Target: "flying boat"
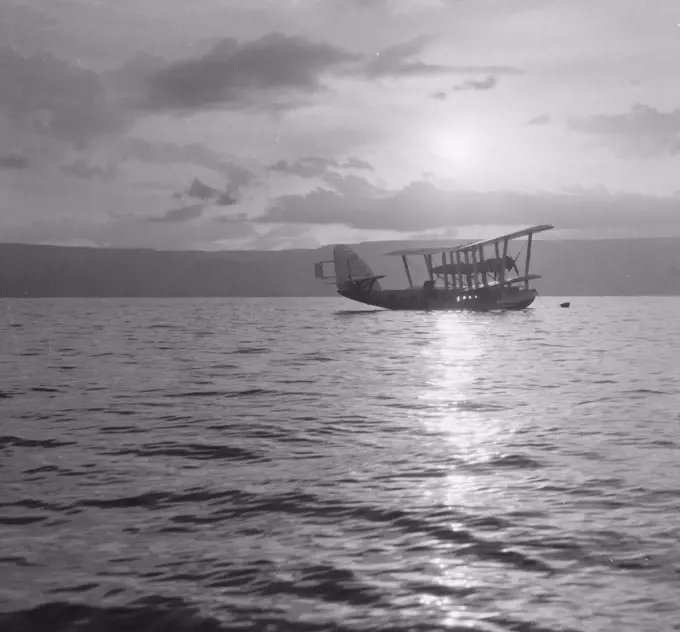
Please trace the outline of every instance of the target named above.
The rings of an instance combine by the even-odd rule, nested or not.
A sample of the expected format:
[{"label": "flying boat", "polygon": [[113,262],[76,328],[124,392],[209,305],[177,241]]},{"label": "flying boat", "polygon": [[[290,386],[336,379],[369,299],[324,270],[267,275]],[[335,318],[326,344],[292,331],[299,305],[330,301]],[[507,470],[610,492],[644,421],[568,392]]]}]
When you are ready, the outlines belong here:
[{"label": "flying boat", "polygon": [[[553,229],[552,225],[545,224],[530,227],[489,239],[470,243],[460,246],[395,250],[385,255],[401,258],[408,283],[408,288],[395,290],[383,289],[380,282],[386,275],[376,275],[359,255],[348,245],[334,245],[333,260],[317,262],[315,266],[315,277],[334,284],[339,295],[359,303],[394,310],[517,310],[526,308],[534,302],[538,292],[529,284],[541,276],[530,273],[531,253],[534,234]],[[420,286],[413,282],[412,257],[423,258],[427,272],[427,280]],[[511,253],[511,246],[517,240],[525,241],[514,258]],[[333,274],[326,274],[327,265],[333,265]]]}]

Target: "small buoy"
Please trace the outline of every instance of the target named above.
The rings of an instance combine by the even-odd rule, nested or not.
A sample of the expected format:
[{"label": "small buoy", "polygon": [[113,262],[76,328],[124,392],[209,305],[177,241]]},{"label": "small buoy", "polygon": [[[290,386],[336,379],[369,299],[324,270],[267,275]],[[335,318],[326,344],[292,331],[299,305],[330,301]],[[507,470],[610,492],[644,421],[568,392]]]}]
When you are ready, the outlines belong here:
[{"label": "small buoy", "polygon": [[571,307],[570,306],[570,302],[564,302],[560,304],[560,307],[565,308]]}]

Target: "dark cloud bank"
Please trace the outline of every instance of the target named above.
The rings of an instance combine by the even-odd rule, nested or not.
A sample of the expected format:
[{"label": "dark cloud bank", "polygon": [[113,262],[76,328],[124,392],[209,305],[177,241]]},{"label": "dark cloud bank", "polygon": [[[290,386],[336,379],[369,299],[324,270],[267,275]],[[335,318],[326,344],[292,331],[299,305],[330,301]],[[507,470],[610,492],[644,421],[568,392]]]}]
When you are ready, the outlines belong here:
[{"label": "dark cloud bank", "polygon": [[284,160],[279,161],[275,164],[269,167],[270,171],[280,172],[285,174],[298,176],[304,178],[321,178],[328,175],[332,169],[343,169],[364,170],[373,171],[372,166],[367,162],[355,157],[351,157],[343,161],[328,158],[316,157],[303,157],[296,161],[290,163]]},{"label": "dark cloud bank", "polygon": [[664,112],[645,104],[637,104],[627,113],[611,115],[598,115],[587,117],[574,117],[569,120],[570,129],[596,137],[617,147],[624,153],[649,155],[656,154],[680,154],[680,109]]},{"label": "dark cloud bank", "polygon": [[[241,41],[231,38],[218,41],[206,53],[174,62],[150,54],[139,54],[117,69],[101,73],[86,69],[78,63],[68,63],[48,53],[25,56],[8,47],[0,47],[0,108],[19,129],[30,135],[43,135],[82,151],[88,150],[99,138],[117,136],[118,141],[106,165],[91,162],[89,157],[67,158],[61,167],[65,174],[86,180],[115,178],[117,163],[131,158],[154,163],[187,162],[213,169],[228,176],[229,195],[252,182],[255,176],[235,160],[226,159],[200,145],[181,146],[131,138],[119,139],[132,130],[136,119],[157,112],[194,113],[213,108],[263,108],[294,107],[302,103],[299,99],[328,89],[325,81],[333,76],[369,81],[427,76],[489,73],[487,79],[466,81],[461,89],[488,89],[497,83],[497,76],[519,73],[519,69],[503,66],[460,66],[425,62],[420,59],[430,42],[429,37],[420,37],[388,47],[375,54],[364,54],[298,36],[272,33],[255,40]],[[369,165],[356,158],[349,158],[342,163],[314,164],[312,159],[301,159],[291,164],[280,162],[271,169],[308,177],[308,173],[320,174],[329,168],[370,169]],[[7,156],[0,161],[0,169],[19,170],[29,167],[30,159]]]},{"label": "dark cloud bank", "polygon": [[490,76],[482,80],[471,80],[464,89],[487,89],[495,86],[498,80],[495,75],[520,73],[518,69],[506,66],[460,66],[428,63],[417,59],[427,44],[429,39],[421,37],[390,47],[371,55],[364,55],[324,43],[319,43],[295,36],[274,33],[256,40],[241,43],[231,38],[220,41],[206,54],[172,63],[148,75],[142,107],[153,110],[188,111],[217,107],[244,107],[261,106],[263,93],[268,93],[269,99],[293,92],[309,94],[325,90],[324,78],[332,75],[371,80],[386,78],[403,78],[434,75],[486,73]]},{"label": "dark cloud bank", "polygon": [[454,91],[484,91],[494,89],[499,83],[499,78],[493,75],[490,75],[485,78],[476,80],[472,79],[466,81],[458,85],[453,88]]},{"label": "dark cloud bank", "polygon": [[179,223],[184,222],[201,217],[205,209],[205,205],[201,203],[196,204],[179,208],[170,210],[162,216],[149,218],[148,221],[152,222],[169,223]]},{"label": "dark cloud bank", "polygon": [[[179,145],[126,137],[140,113],[132,107],[137,101],[129,97],[132,91],[146,89],[150,77],[169,63],[158,58],[138,57],[118,71],[101,74],[61,60],[48,53],[25,56],[8,47],[0,47],[0,110],[8,119],[18,137],[47,137],[62,144],[65,157],[71,148],[88,154],[100,138],[115,139],[115,143],[107,142],[108,164],[100,166],[84,155],[60,165],[66,175],[87,180],[98,178],[109,179],[115,177],[118,163],[131,159],[160,164],[187,162],[217,171],[226,177],[231,194],[250,183],[256,176],[232,158],[226,158],[200,144]],[[0,157],[0,170],[24,170],[31,166],[30,159],[14,153]]]},{"label": "dark cloud bank", "polygon": [[333,187],[319,187],[305,195],[286,195],[279,198],[257,221],[264,223],[340,224],[363,230],[377,229],[402,231],[407,233],[458,226],[553,223],[563,229],[639,228],[643,231],[671,229],[680,229],[680,215],[677,197],[656,197],[643,195],[578,192],[555,193],[498,191],[492,192],[468,191],[443,191],[427,181],[414,182],[399,190],[380,189],[359,176],[350,175],[329,180]]},{"label": "dark cloud bank", "polygon": [[131,121],[129,116],[112,102],[98,73],[65,62],[48,53],[25,56],[8,47],[1,47],[0,52],[0,110],[4,110],[14,123],[31,131],[48,135],[59,141],[84,149],[93,138],[107,134],[118,134],[126,130]]},{"label": "dark cloud bank", "polygon": [[544,115],[540,115],[533,118],[527,121],[526,125],[533,126],[541,126],[549,124],[551,119],[549,115],[545,114]]}]

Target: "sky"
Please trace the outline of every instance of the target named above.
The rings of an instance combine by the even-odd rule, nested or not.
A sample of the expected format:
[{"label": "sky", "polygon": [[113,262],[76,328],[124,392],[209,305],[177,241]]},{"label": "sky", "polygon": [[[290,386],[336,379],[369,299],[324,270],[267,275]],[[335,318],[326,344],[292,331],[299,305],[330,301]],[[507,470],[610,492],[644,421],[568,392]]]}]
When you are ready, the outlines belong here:
[{"label": "sky", "polygon": [[13,242],[166,249],[282,249],[371,240],[485,238],[526,225],[551,222],[556,228],[550,236],[578,238],[680,236],[680,90],[676,78],[680,54],[680,4],[666,0],[201,0],[2,0],[0,7],[0,241]]}]

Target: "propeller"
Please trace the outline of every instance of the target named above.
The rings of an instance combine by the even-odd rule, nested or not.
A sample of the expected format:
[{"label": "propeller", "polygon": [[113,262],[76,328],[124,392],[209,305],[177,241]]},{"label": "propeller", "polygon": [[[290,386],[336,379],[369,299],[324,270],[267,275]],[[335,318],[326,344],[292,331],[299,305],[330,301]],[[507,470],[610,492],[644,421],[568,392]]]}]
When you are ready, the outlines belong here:
[{"label": "propeller", "polygon": [[520,250],[514,259],[511,255],[506,256],[506,269],[509,270],[514,269],[515,273],[519,276],[519,271],[517,267],[516,263],[520,256],[523,250],[526,245],[526,242]]}]

